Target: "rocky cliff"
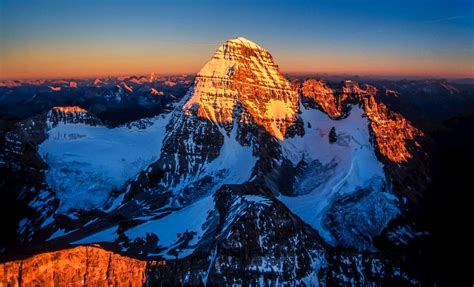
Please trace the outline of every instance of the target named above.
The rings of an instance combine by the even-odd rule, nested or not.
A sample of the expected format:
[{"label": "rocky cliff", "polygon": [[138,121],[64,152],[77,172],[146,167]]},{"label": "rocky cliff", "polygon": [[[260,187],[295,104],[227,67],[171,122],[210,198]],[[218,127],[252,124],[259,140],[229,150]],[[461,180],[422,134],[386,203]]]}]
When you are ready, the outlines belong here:
[{"label": "rocky cliff", "polygon": [[401,115],[388,109],[386,105],[377,100],[377,89],[369,85],[359,86],[358,82],[350,81],[344,81],[342,84],[331,87],[328,83],[314,79],[310,79],[303,82],[301,89],[302,96],[315,102],[317,106],[331,117],[336,119],[348,114],[350,104],[358,104],[363,105],[365,113],[370,121],[370,127],[374,135],[377,146],[381,154],[391,161],[397,163],[404,162],[412,156],[409,145],[414,145],[414,147],[421,147],[417,139],[423,137],[423,133],[415,127]]},{"label": "rocky cliff", "polygon": [[0,282],[2,286],[72,286],[143,286],[145,279],[146,262],[118,255],[100,248],[91,246],[81,246],[70,249],[42,254],[26,259],[0,264]]}]

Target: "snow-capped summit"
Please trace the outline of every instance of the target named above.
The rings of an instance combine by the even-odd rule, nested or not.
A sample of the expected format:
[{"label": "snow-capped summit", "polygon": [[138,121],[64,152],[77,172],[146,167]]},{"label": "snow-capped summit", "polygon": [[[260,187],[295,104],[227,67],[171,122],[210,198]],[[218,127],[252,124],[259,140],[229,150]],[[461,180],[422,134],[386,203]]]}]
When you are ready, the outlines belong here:
[{"label": "snow-capped summit", "polygon": [[240,37],[226,42],[218,48],[211,59],[200,71],[197,75],[191,97],[182,108],[187,111],[196,106],[198,117],[207,119],[213,122],[221,124],[232,124],[234,109],[239,105],[243,107],[243,111],[249,114],[250,120],[260,126],[275,137],[282,140],[289,125],[293,122],[298,106],[298,98],[297,91],[293,89],[290,83],[279,70],[270,53],[260,46],[242,37]]},{"label": "snow-capped summit", "polygon": [[[233,78],[235,69],[241,69],[244,67],[239,67],[239,64],[243,65],[248,64],[254,64],[257,66],[249,72],[260,73],[260,76],[268,76],[272,74],[279,74],[278,67],[274,62],[272,57],[269,52],[262,47],[255,43],[242,37],[238,37],[227,41],[218,48],[211,59],[197,74],[198,77],[212,77]],[[269,81],[268,84],[276,83],[285,84],[286,80],[284,81]],[[264,68],[269,68],[269,70],[265,70]],[[257,65],[261,63],[261,67]]]}]

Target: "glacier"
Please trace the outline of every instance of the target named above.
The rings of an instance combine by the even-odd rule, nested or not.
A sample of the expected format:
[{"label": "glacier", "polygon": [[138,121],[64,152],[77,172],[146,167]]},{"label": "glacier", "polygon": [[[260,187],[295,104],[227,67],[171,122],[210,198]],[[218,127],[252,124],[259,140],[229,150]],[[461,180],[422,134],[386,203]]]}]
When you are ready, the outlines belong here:
[{"label": "glacier", "polygon": [[48,130],[48,138],[39,147],[39,153],[50,168],[46,172],[46,178],[48,185],[52,187],[60,200],[59,213],[66,213],[71,210],[89,210],[95,208],[101,208],[107,205],[111,192],[121,188],[128,179],[132,178],[147,166],[157,160],[160,154],[163,139],[165,135],[165,127],[168,121],[169,114],[157,116],[151,119],[152,125],[144,129],[140,129],[132,125],[110,128],[101,125],[93,126],[81,123],[60,123]]},{"label": "glacier", "polygon": [[[385,193],[381,198],[386,200],[389,207],[385,213],[391,220],[398,212],[396,197],[381,190],[387,185],[383,165],[377,158],[373,146],[370,141],[369,122],[360,106],[352,105],[350,113],[347,118],[336,120],[329,118],[327,114],[317,109],[308,109],[300,105],[301,119],[304,123],[305,131],[304,136],[298,136],[287,138],[281,143],[284,158],[290,160],[295,167],[302,161],[306,162],[308,166],[305,171],[297,176],[294,188],[300,193],[295,196],[280,195],[279,199],[292,211],[317,230],[326,241],[333,244],[342,243],[337,241],[325,225],[326,216],[329,209],[333,206],[334,202],[344,196],[355,194],[358,190],[371,188],[376,193]],[[335,127],[337,134],[337,139],[336,143],[330,143],[328,136],[331,127]],[[386,217],[382,216],[378,220],[383,220],[381,226],[385,226]],[[373,207],[366,206],[369,210],[373,211]]]}]

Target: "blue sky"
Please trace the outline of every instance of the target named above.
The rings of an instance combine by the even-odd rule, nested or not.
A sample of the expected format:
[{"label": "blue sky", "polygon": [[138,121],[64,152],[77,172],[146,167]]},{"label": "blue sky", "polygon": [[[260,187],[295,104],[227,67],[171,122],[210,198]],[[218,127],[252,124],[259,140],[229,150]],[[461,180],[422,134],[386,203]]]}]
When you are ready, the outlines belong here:
[{"label": "blue sky", "polygon": [[135,73],[155,71],[161,73],[195,73],[211,57],[214,50],[226,39],[243,36],[260,44],[271,52],[284,72],[317,72],[382,75],[426,75],[450,77],[473,76],[474,2],[469,0],[357,1],[340,0],[326,1],[135,1],[48,0],[24,1],[0,0],[1,77],[70,76]]}]

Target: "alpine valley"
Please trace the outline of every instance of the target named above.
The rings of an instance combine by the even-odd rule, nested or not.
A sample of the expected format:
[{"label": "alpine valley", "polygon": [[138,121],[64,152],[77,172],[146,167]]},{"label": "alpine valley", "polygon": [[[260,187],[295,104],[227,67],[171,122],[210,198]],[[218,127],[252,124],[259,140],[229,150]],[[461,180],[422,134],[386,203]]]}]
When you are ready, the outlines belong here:
[{"label": "alpine valley", "polygon": [[[240,37],[224,42],[196,76],[140,76],[77,80],[3,81],[0,87],[2,119],[0,145],[0,185],[3,228],[0,249],[0,286],[164,286],[190,285],[297,286],[411,286],[425,283],[427,274],[415,265],[424,263],[419,246],[433,235],[422,216],[433,181],[432,152],[436,139],[426,119],[443,126],[446,114],[453,115],[463,107],[474,105],[472,85],[452,83],[444,80],[417,80],[329,79],[322,76],[283,75],[269,52],[252,41]],[[457,102],[446,112],[442,102],[455,97]],[[417,107],[430,105],[440,107],[430,109],[431,114]]]}]

